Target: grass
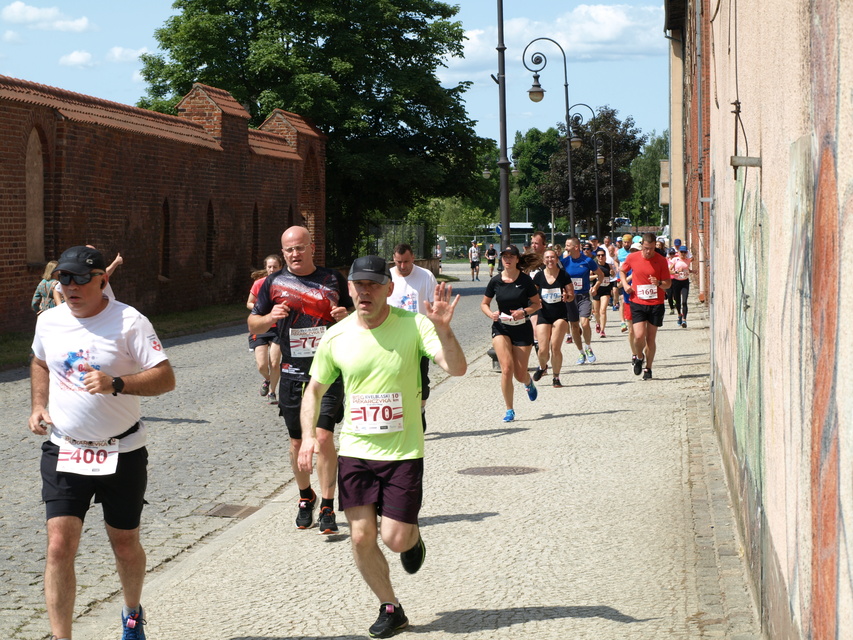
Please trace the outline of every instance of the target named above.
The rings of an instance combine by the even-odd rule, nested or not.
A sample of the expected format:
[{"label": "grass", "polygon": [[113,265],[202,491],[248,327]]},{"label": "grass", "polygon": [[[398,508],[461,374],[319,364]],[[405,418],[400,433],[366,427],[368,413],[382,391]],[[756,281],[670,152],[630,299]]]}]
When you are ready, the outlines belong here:
[{"label": "grass", "polygon": [[[226,305],[211,306],[189,311],[174,312],[151,316],[150,319],[159,337],[164,339],[203,332],[224,325],[234,325],[246,322],[249,312],[244,303],[235,303]],[[28,364],[33,336],[32,332],[11,332],[0,334],[0,369],[7,369],[24,366]]]}]

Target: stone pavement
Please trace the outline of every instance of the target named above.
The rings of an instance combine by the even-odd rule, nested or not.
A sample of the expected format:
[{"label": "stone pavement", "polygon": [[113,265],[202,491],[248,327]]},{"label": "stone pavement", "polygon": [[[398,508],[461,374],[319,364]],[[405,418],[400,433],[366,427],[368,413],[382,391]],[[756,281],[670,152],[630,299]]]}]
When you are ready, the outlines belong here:
[{"label": "stone pavement", "polygon": [[[423,570],[410,577],[389,553],[393,584],[412,624],[406,633],[431,638],[614,638],[761,638],[709,415],[707,315],[694,300],[689,329],[679,330],[669,315],[661,332],[654,380],[644,382],[630,372],[627,342],[611,312],[607,340],[593,340],[598,363],[576,367],[574,347],[566,345],[562,390],[551,388],[549,374],[540,382],[538,401],[531,403],[516,385],[516,422],[504,425],[498,377],[486,355],[489,325],[478,309],[485,282],[464,282],[456,286],[464,296],[458,311],[460,326],[476,326],[479,333],[462,341],[470,360],[467,376],[441,380],[429,401],[424,504],[421,521],[428,552]],[[329,536],[294,529],[297,489],[287,481],[286,442],[271,407],[242,403],[247,380],[253,380],[242,334],[224,331],[166,345],[179,372],[179,388],[172,396],[146,401],[145,412],[157,422],[152,432],[151,505],[143,515],[143,534],[151,569],[144,595],[149,640],[259,640],[364,638],[379,606],[354,567],[343,513],[341,535]],[[47,627],[40,591],[44,538],[33,439],[24,429],[26,408],[13,407],[15,431],[7,433],[8,416],[2,418],[4,454],[3,513],[0,517],[1,637],[17,639],[44,638]],[[119,638],[117,587],[95,510],[78,561],[81,573],[75,640]],[[262,507],[239,522],[204,514],[219,502]],[[25,380],[0,383],[1,402],[20,401]],[[180,383],[189,379],[207,381],[187,390]]]}]

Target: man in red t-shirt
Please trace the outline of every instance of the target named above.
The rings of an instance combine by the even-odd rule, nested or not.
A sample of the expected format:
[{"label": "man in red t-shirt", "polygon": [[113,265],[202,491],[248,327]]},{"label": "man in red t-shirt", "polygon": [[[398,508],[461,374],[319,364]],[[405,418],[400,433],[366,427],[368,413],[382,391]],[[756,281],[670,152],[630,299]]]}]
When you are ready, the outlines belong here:
[{"label": "man in red t-shirt", "polygon": [[[634,337],[634,353],[632,358],[633,372],[638,376],[642,371],[644,380],[652,379],[652,366],[656,350],[656,336],[658,328],[663,324],[665,305],[665,291],[671,287],[671,279],[667,259],[655,251],[656,238],[652,233],[643,234],[642,251],[630,254],[618,269],[624,292],[630,295],[630,306]],[[628,284],[627,275],[632,272],[632,282]]]}]

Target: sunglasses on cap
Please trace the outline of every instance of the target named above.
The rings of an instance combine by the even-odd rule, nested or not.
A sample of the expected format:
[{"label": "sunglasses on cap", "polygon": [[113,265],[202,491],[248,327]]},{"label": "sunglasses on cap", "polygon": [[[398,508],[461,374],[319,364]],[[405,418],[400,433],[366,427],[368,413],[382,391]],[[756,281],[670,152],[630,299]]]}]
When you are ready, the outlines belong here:
[{"label": "sunglasses on cap", "polygon": [[73,274],[66,272],[60,272],[57,277],[61,285],[66,286],[71,284],[72,280],[78,285],[84,285],[90,282],[94,276],[104,275],[104,272],[92,272],[84,274]]}]

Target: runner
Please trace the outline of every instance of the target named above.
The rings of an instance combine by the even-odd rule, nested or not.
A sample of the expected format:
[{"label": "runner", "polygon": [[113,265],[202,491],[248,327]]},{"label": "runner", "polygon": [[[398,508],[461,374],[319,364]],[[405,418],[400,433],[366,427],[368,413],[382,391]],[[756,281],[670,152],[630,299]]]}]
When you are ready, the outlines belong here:
[{"label": "runner", "polygon": [[[414,264],[414,255],[411,245],[404,243],[400,243],[394,248],[393,259],[395,265],[391,270],[391,276],[394,283],[393,292],[389,295],[388,302],[393,307],[405,309],[426,315],[427,311],[426,303],[434,301],[434,293],[437,282],[435,276],[428,270]],[[426,429],[425,406],[430,393],[429,382],[429,360],[425,355],[421,360],[421,378],[422,382],[421,411],[424,432]]]},{"label": "runner", "polygon": [[[277,399],[275,391],[278,387],[280,376],[281,348],[275,341],[277,334],[276,324],[267,331],[261,334],[249,334],[249,350],[254,353],[257,368],[264,381],[260,389],[260,397],[267,397],[269,405],[277,405]],[[254,308],[258,292],[266,277],[282,269],[282,260],[278,255],[272,254],[264,258],[264,269],[251,273],[254,280],[246,305],[250,311]]]},{"label": "runner", "polygon": [[[620,276],[625,291],[629,294],[634,336],[634,345],[632,363],[635,375],[639,375],[642,370],[644,380],[652,379],[652,367],[656,350],[656,336],[658,328],[663,325],[664,307],[664,292],[672,285],[666,259],[655,251],[655,234],[647,233],[643,238],[641,251],[630,255],[620,267]],[[627,282],[627,272],[632,272],[632,283]]]},{"label": "runner", "polygon": [[688,257],[688,248],[684,245],[679,245],[679,254],[675,259],[670,262],[670,271],[672,275],[671,299],[674,301],[678,314],[678,324],[683,328],[687,328],[687,314],[688,308],[687,304],[690,284],[689,275],[691,268],[691,261]]},{"label": "runner", "polygon": [[[287,267],[266,278],[259,290],[256,303],[248,319],[249,331],[262,334],[275,324],[278,329],[277,339],[282,351],[281,377],[279,387],[279,413],[284,419],[290,438],[290,461],[300,494],[296,524],[297,529],[309,529],[313,524],[317,497],[311,486],[310,475],[299,469],[298,455],[302,441],[300,413],[304,388],[309,379],[308,373],[318,344],[328,327],[345,318],[353,305],[344,278],[338,271],[315,265],[313,261],[315,246],[308,230],[300,225],[286,229],[281,238],[281,244]],[[324,396],[319,420],[317,473],[321,491],[320,513],[318,522],[320,534],[329,534],[338,532],[334,510],[337,458],[333,438],[335,424],[343,418],[343,385],[339,379]]]},{"label": "runner", "polygon": [[[573,301],[567,303],[568,318],[573,336],[573,343],[577,346],[579,354],[576,364],[593,363],[597,360],[591,348],[591,336],[590,317],[592,308],[590,295],[594,295],[604,278],[604,274],[594,259],[588,255],[581,255],[579,238],[568,238],[566,245],[568,256],[561,260],[562,265],[572,279],[575,296]],[[590,273],[596,273],[597,281],[594,287],[590,287]]]},{"label": "runner", "polygon": [[602,338],[606,338],[606,332],[607,312],[612,294],[613,288],[613,282],[615,281],[617,272],[615,264],[608,261],[609,257],[604,247],[599,247],[595,254],[596,260],[600,270],[604,273],[604,278],[599,282],[596,275],[597,289],[592,299],[593,314],[596,321],[596,332]]},{"label": "runner", "polygon": [[41,445],[42,498],[46,506],[47,544],[44,591],[53,639],[71,639],[76,591],[75,559],[91,500],[102,504],[104,520],[123,595],[122,640],[144,640],[144,613],[140,602],[145,574],[146,556],[140,541],[140,524],[147,481],[146,425],[140,420],[140,396],[157,396],[175,389],[175,375],[151,323],[138,310],[105,296],[108,279],[106,261],[100,251],[79,245],[63,252],[55,268],[67,302],[38,316],[32,349],[31,380],[32,411],[27,424],[32,433],[50,436]]},{"label": "runner", "polygon": [[538,382],[547,371],[550,354],[553,378],[552,385],[557,388],[562,387],[560,376],[562,361],[561,347],[568,328],[566,302],[574,299],[574,291],[571,279],[560,264],[557,251],[553,249],[547,249],[544,254],[545,267],[534,275],[533,281],[539,290],[542,307],[537,313],[539,319],[534,330],[540,347],[538,351],[539,366],[533,376],[533,381]]},{"label": "runner", "polygon": [[479,281],[480,253],[476,240],[472,240],[468,252],[471,269],[472,281],[476,280]]},{"label": "runner", "polygon": [[381,602],[378,619],[369,629],[370,637],[387,638],[408,625],[408,620],[391,583],[388,563],[377,541],[377,533],[387,548],[399,554],[404,569],[411,574],[418,572],[427,554],[419,531],[418,516],[422,501],[424,437],[420,422],[420,358],[425,354],[452,376],[463,376],[467,368],[464,354],[450,326],[459,295],[451,303],[452,289],[442,284],[434,289],[434,303],[428,304],[426,316],[388,306],[387,299],[394,287],[385,259],[371,255],[355,260],[349,274],[349,292],[356,301],[356,314],[328,330],[320,344],[312,365],[302,407],[303,437],[298,463],[303,473],[311,474],[314,453],[318,448],[316,427],[323,394],[343,375],[346,398],[345,420],[340,435],[339,503],[350,525],[353,554],[363,579]]},{"label": "runner", "polygon": [[489,268],[489,278],[493,277],[494,270],[497,256],[497,251],[494,247],[494,244],[490,244],[489,248],[486,252],[486,257]]},{"label": "runner", "polygon": [[[523,272],[530,260],[539,260],[535,253],[521,255],[516,245],[508,245],[501,253],[503,271],[489,280],[481,305],[482,312],[492,320],[492,343],[501,367],[501,391],[507,408],[503,422],[511,422],[515,419],[513,377],[524,384],[530,401],[536,401],[538,392],[527,370],[533,339],[533,328],[528,318],[541,308],[540,296],[530,276]],[[492,311],[490,307],[493,298],[497,299],[498,311]]]},{"label": "runner", "polygon": [[[672,266],[674,261],[677,257],[677,250],[674,248],[669,248],[666,253],[667,262],[671,274],[673,270]],[[665,299],[669,306],[671,316],[675,314],[675,303],[672,297],[673,287],[671,288],[667,290]]]}]

